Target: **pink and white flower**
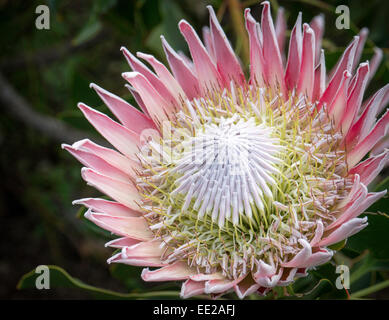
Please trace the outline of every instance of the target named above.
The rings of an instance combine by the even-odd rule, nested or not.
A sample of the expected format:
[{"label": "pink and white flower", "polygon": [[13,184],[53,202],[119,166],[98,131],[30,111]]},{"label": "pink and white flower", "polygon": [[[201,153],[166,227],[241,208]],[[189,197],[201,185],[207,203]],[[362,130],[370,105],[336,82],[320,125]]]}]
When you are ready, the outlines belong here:
[{"label": "pink and white flower", "polygon": [[[332,71],[327,73],[321,42],[324,30],[324,16],[315,17],[310,24],[303,23],[301,13],[292,29],[287,55],[283,51],[286,27],[283,11],[279,12],[275,27],[270,12],[270,4],[265,1],[260,24],[255,20],[248,9],[244,12],[250,47],[249,79],[227,39],[212,8],[208,7],[210,14],[210,27],[204,29],[204,44],[189,23],[183,20],[178,25],[188,44],[192,60],[179,54],[161,37],[170,70],[151,55],[140,53],[136,57],[125,48],[121,49],[132,70],[122,74],[142,113],[126,101],[94,84],[90,84],[119,121],[118,122],[82,103],[77,105],[97,131],[113,145],[112,150],[85,139],[64,147],[86,167],[80,171],[84,180],[112,199],[89,198],[73,201],[89,208],[85,216],[95,224],[121,237],[106,243],[109,247],[122,249],[107,261],[145,267],[140,276],[146,281],[183,281],[181,295],[185,298],[201,294],[212,294],[215,298],[233,290],[241,298],[253,293],[265,294],[275,286],[287,286],[299,277],[307,275],[307,271],[330,260],[334,252],[329,246],[348,238],[367,226],[367,218],[358,218],[370,205],[386,194],[386,190],[381,192],[369,192],[367,188],[388,162],[387,136],[389,125],[388,110],[377,122],[376,118],[383,110],[389,101],[389,84],[363,102],[365,89],[377,69],[383,54],[378,48],[371,60],[358,64],[368,32],[364,28],[347,48]],[[148,62],[150,68],[138,59]]]}]

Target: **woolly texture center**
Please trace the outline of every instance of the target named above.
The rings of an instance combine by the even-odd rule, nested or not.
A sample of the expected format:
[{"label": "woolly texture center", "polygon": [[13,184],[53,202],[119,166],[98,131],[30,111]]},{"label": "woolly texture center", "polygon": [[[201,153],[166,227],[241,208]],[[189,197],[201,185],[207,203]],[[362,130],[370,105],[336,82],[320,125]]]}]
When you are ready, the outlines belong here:
[{"label": "woolly texture center", "polygon": [[[277,187],[272,175],[279,173],[276,165],[282,161],[274,156],[281,150],[279,139],[272,137],[272,129],[263,124],[257,124],[255,118],[243,119],[237,116],[226,119],[222,118],[216,123],[206,124],[199,129],[195,136],[184,142],[185,147],[182,158],[176,161],[176,172],[182,176],[175,181],[176,188],[172,193],[173,197],[178,194],[184,198],[184,203],[181,210],[185,211],[191,206],[196,211],[199,219],[203,219],[204,215],[211,215],[212,222],[216,222],[222,229],[226,220],[231,220],[234,226],[239,223],[240,217],[250,220],[254,218],[258,222],[262,217],[253,215],[265,215],[265,199],[273,198],[272,190]],[[179,196],[175,201],[179,203]]]}]

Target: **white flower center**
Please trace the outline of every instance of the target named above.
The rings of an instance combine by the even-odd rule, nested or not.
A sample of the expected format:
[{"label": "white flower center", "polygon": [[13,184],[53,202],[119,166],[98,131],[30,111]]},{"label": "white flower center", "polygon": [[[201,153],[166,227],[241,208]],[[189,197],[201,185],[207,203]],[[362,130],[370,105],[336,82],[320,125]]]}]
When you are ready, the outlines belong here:
[{"label": "white flower center", "polygon": [[252,117],[246,120],[237,116],[228,119],[220,118],[217,124],[209,123],[199,128],[195,135],[183,143],[185,147],[180,159],[176,160],[176,171],[182,176],[175,181],[176,188],[171,194],[185,194],[185,199],[182,211],[186,211],[192,202],[194,210],[198,211],[199,220],[206,214],[210,214],[213,222],[217,221],[222,228],[226,219],[230,220],[235,224],[239,223],[239,217],[243,215],[250,219],[256,214],[264,214],[264,202],[268,199],[272,199],[273,191],[277,184],[272,175],[278,173],[276,165],[282,161],[274,156],[280,151],[281,147],[277,138],[272,137],[272,129],[264,124],[257,124],[258,120]]}]

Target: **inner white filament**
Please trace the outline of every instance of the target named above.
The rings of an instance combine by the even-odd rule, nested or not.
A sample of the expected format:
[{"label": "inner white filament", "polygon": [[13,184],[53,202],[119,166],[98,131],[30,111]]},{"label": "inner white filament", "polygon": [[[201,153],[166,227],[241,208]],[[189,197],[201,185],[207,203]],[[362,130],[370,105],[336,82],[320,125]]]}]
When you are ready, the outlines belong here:
[{"label": "inner white filament", "polygon": [[207,123],[197,129],[195,135],[187,139],[182,143],[184,147],[180,157],[176,161],[174,171],[179,174],[179,178],[174,182],[176,187],[172,193],[172,196],[179,194],[184,195],[184,202],[180,212],[184,212],[189,209],[197,212],[199,220],[207,214],[212,216],[212,221],[217,222],[220,227],[224,226],[226,219],[231,221],[234,225],[238,223],[241,214],[249,219],[253,219],[253,212],[264,212],[266,199],[272,199],[277,185],[275,177],[279,175],[277,166],[282,160],[277,157],[282,147],[278,138],[272,136],[272,129],[253,117],[246,119],[236,116],[229,118],[220,118],[218,122]]}]

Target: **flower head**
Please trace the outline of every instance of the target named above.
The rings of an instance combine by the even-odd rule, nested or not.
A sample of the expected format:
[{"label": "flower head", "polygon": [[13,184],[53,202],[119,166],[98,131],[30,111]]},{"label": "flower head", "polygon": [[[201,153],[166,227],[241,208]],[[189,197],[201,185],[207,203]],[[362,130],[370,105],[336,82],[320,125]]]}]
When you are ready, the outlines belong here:
[{"label": "flower head", "polygon": [[[138,111],[127,102],[94,84],[93,88],[118,119],[119,123],[80,102],[79,107],[89,121],[117,150],[102,147],[86,139],[64,147],[87,167],[81,170],[84,179],[115,201],[91,198],[74,201],[89,208],[85,216],[101,227],[122,237],[108,242],[107,246],[122,249],[107,262],[158,268],[142,270],[142,278],[146,281],[183,281],[181,295],[187,297],[203,293],[219,296],[233,290],[242,298],[251,293],[265,294],[274,286],[284,286],[307,274],[307,270],[330,260],[334,252],[329,247],[366,227],[368,219],[357,217],[387,192],[368,193],[367,187],[388,161],[387,138],[389,115],[388,111],[376,123],[376,117],[386,105],[389,95],[389,85],[383,88],[362,104],[365,88],[375,71],[382,55],[378,48],[371,62],[358,63],[367,34],[366,28],[349,45],[333,70],[327,75],[321,41],[324,24],[323,16],[315,17],[311,23],[302,25],[301,13],[292,29],[287,58],[283,51],[285,35],[285,21],[281,10],[274,28],[269,2],[264,2],[261,23],[257,23],[246,8],[245,16],[250,45],[250,64],[248,80],[210,6],[210,28],[204,28],[204,45],[192,27],[185,21],[179,22],[179,27],[188,44],[193,61],[175,52],[162,36],[162,43],[171,71],[151,55],[140,53],[136,54],[152,66],[154,73],[126,49],[121,49],[133,71],[122,74],[143,113]],[[361,161],[370,151],[370,158]]]}]

